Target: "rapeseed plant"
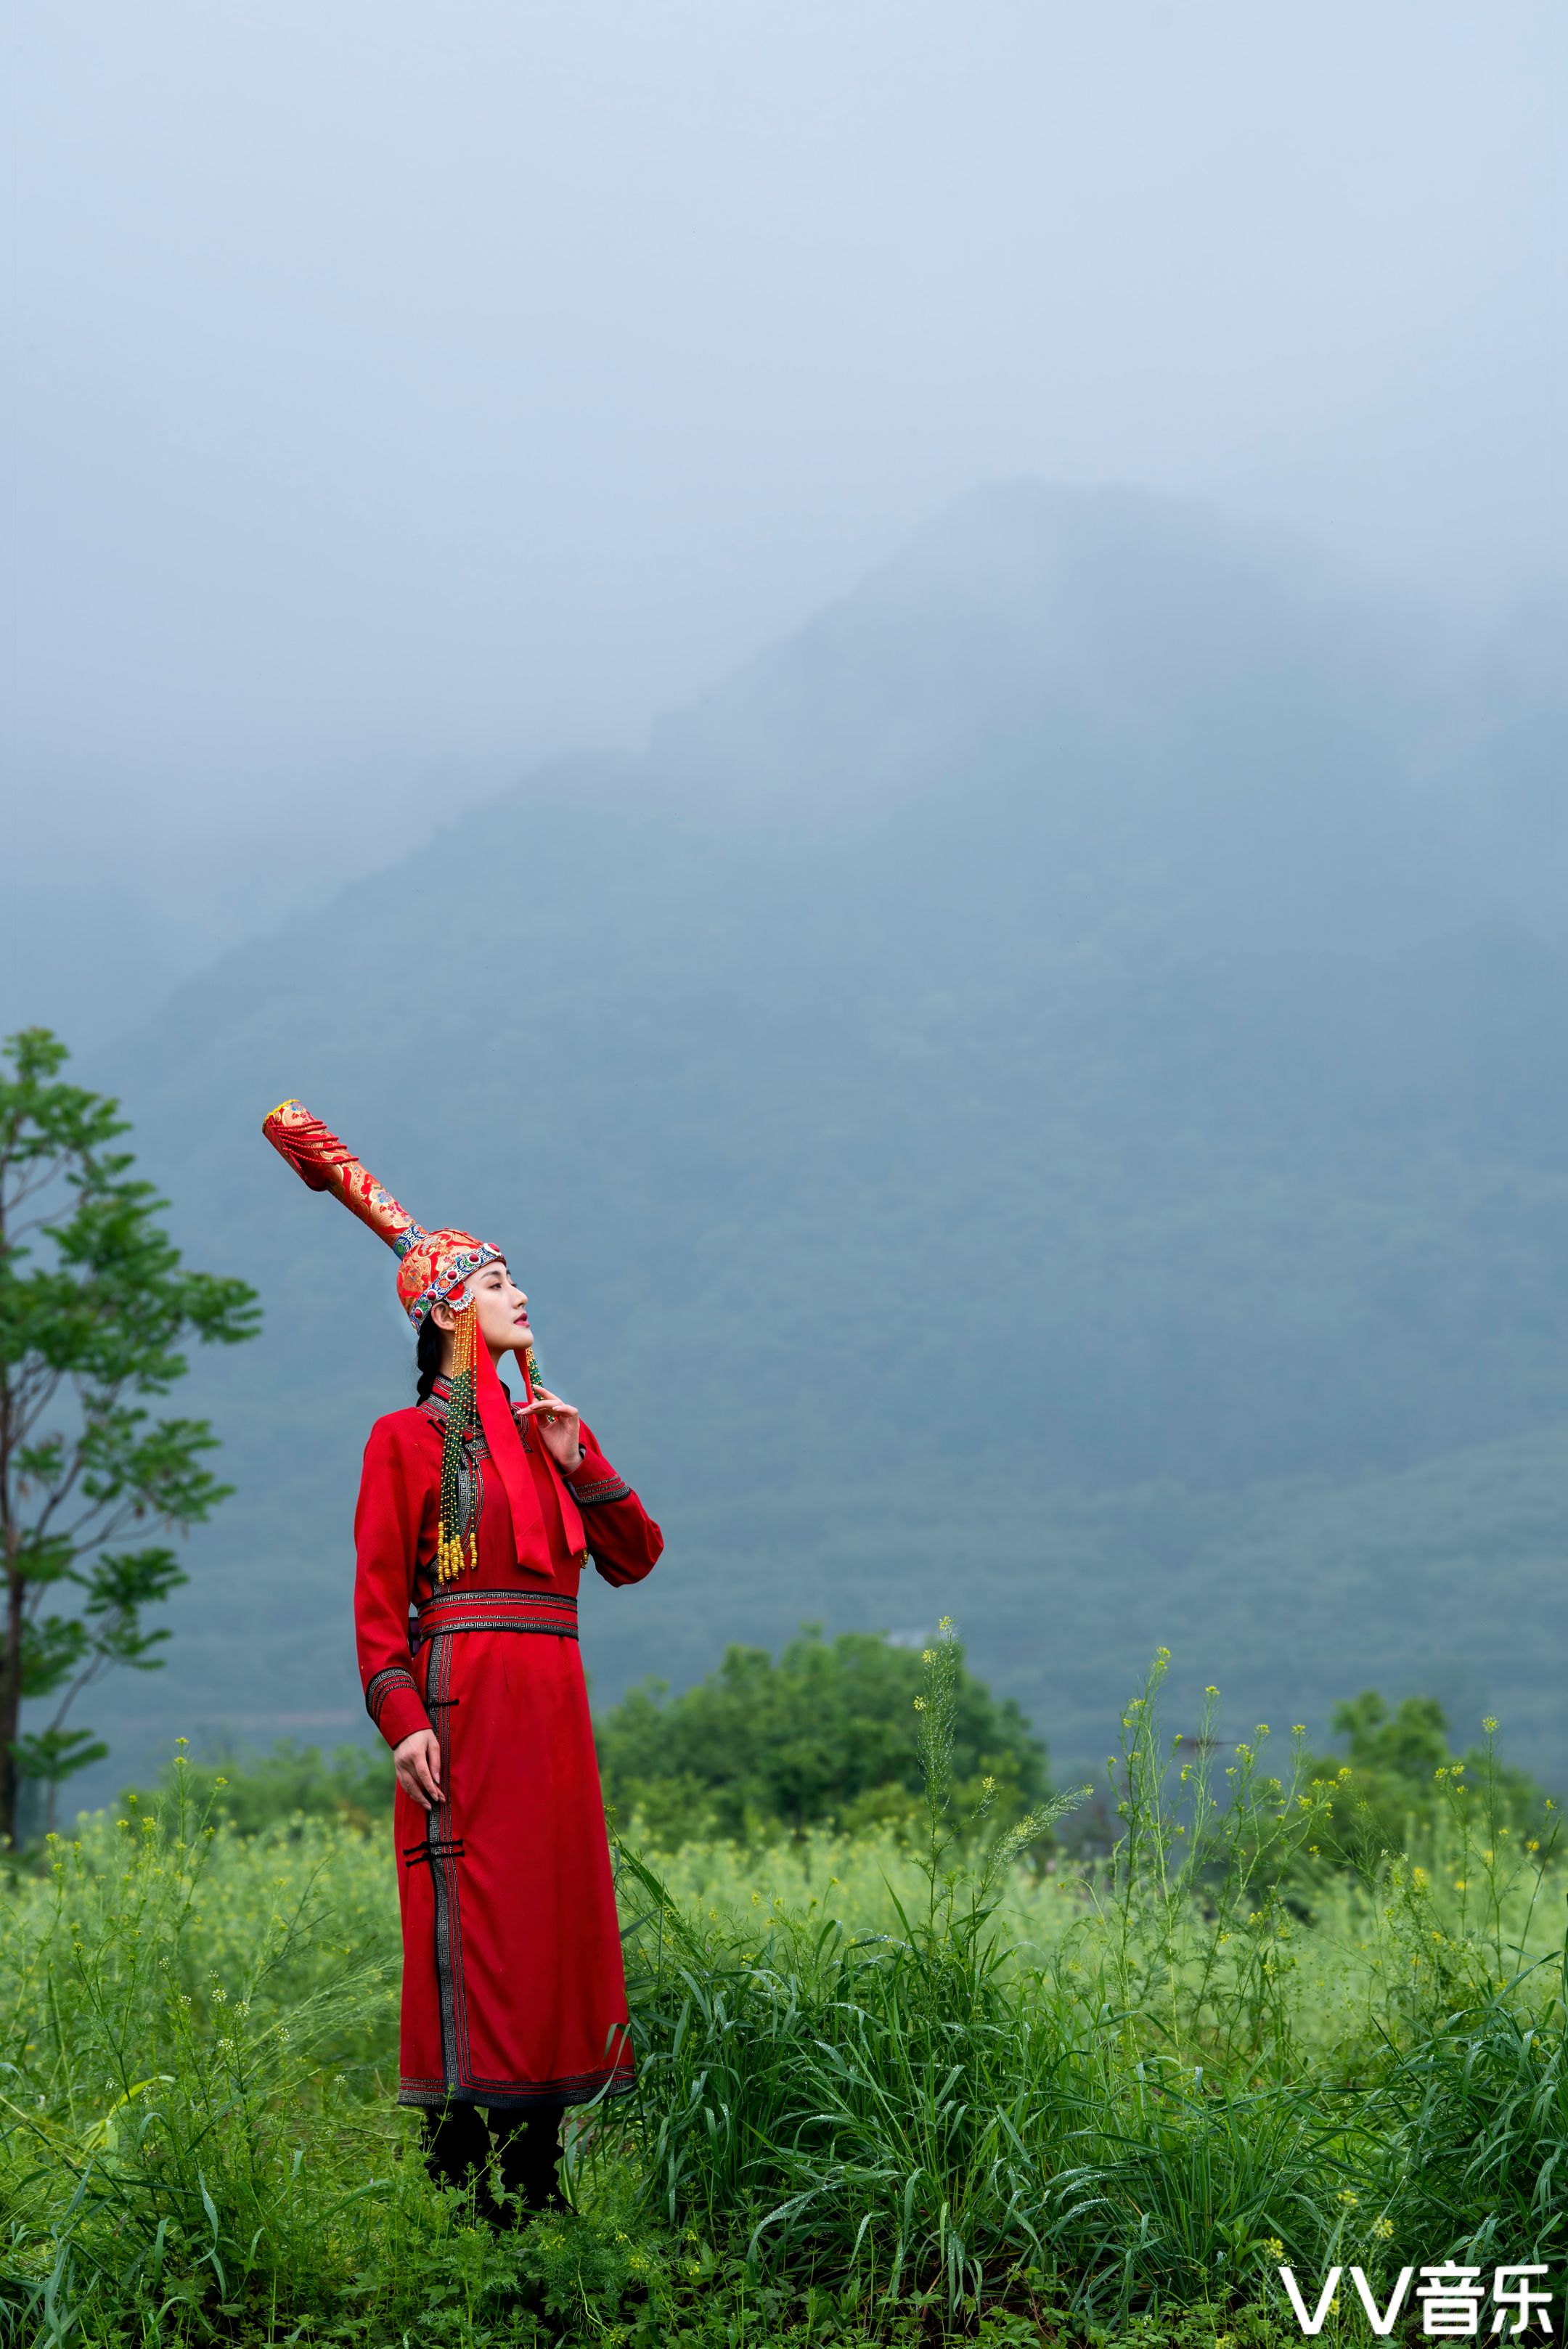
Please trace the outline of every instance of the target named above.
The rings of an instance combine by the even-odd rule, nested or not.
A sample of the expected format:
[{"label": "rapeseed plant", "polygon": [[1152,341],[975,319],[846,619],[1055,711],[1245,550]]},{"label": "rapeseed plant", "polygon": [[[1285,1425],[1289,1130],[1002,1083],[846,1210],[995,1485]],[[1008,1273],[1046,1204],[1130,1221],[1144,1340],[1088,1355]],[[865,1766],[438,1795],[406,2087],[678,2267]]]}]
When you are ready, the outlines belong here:
[{"label": "rapeseed plant", "polygon": [[[760,2271],[810,2277],[880,2311],[914,2301],[958,2316],[1037,2289],[1081,2318],[1127,2321],[1134,2308],[1238,2302],[1267,2293],[1282,2252],[1304,2269],[1348,2258],[1377,2278],[1418,2221],[1433,2239],[1422,2260],[1482,2237],[1501,2164],[1511,2176],[1511,2221],[1521,2243],[1553,2240],[1565,2190],[1556,2124],[1564,2013],[1541,1971],[1542,1854],[1521,1854],[1483,1795],[1469,1833],[1423,1876],[1397,1857],[1359,1879],[1324,1865],[1312,1851],[1326,1811],[1299,1728],[1276,1772],[1264,1724],[1217,1762],[1213,1690],[1197,1738],[1166,1746],[1158,1723],[1165,1651],[1125,1713],[1111,1776],[1122,1833],[1108,1861],[1033,1881],[1013,1866],[1029,1831],[984,1849],[953,1833],[947,1705],[950,1650],[938,1640],[920,1704],[929,1831],[923,1852],[892,1841],[852,1852],[823,1836],[768,1857],[797,1897],[782,1913],[741,1896],[754,1854],[683,1850],[659,1865],[623,1849],[623,1876],[639,1903],[635,2017],[641,2047],[640,2148],[653,2208],[716,2233],[741,2227]],[[1441,2212],[1412,2195],[1438,2107],[1455,2139],[1443,2173],[1459,2178]],[[1480,2028],[1489,2057],[1480,2074],[1465,2073]]]}]

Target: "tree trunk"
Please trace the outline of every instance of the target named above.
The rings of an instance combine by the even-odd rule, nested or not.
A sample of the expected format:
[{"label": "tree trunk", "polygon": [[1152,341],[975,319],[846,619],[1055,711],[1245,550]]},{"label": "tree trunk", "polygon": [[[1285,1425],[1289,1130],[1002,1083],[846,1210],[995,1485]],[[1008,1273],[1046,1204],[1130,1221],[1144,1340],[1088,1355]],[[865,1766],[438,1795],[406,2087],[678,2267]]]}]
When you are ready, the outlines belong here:
[{"label": "tree trunk", "polygon": [[5,1644],[0,1664],[0,1847],[14,1848],[19,1783],[14,1747],[19,1727],[23,1634],[24,1579],[7,1559],[6,1573]]},{"label": "tree trunk", "polygon": [[[19,1567],[21,1538],[14,1471],[15,1453],[19,1438],[18,1402],[9,1364],[0,1377],[0,1538],[5,1577],[5,1641],[0,1652],[0,1848],[15,1848],[19,1777],[13,1748],[18,1733],[22,1672],[25,1584]],[[0,1203],[0,1262],[5,1259],[5,1220]]]}]

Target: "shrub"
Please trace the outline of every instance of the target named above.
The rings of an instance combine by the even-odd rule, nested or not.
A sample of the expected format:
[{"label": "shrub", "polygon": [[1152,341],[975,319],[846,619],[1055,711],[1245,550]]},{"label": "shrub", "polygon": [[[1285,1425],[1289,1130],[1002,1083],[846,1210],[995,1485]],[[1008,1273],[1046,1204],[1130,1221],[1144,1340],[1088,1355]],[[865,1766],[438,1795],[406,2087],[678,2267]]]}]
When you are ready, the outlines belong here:
[{"label": "shrub", "polygon": [[151,1797],[131,1790],[121,1799],[136,1809],[178,1791],[182,1775],[184,1795],[247,1836],[289,1822],[335,1818],[363,1832],[377,1830],[389,1820],[394,1783],[391,1755],[383,1744],[337,1746],[328,1763],[315,1745],[299,1749],[292,1739],[280,1739],[265,1755],[244,1751],[169,1767]]},{"label": "shrub", "polygon": [[[637,1814],[659,1847],[701,1833],[740,1837],[781,1821],[794,1831],[830,1819],[846,1831],[918,1820],[921,1807],[921,1770],[915,1707],[925,1671],[919,1656],[877,1635],[849,1632],[828,1643],[810,1626],[775,1661],[764,1651],[732,1646],[715,1673],[672,1701],[657,1682],[631,1692],[598,1723],[597,1739],[607,1796],[623,1821]],[[1049,1799],[1045,1751],[1012,1700],[997,1701],[959,1659],[954,1691],[954,1772],[961,1789],[976,1800],[984,1776],[995,1779],[1001,1816],[1017,1816]]]},{"label": "shrub", "polygon": [[1347,1744],[1344,1760],[1317,1759],[1310,1775],[1330,1794],[1329,1814],[1324,1822],[1326,1846],[1342,1860],[1372,1867],[1385,1855],[1420,1852],[1448,1807],[1444,1781],[1490,1778],[1491,1807],[1519,1834],[1541,1834],[1549,1825],[1550,1803],[1528,1773],[1500,1764],[1490,1741],[1460,1756],[1450,1751],[1448,1720],[1433,1698],[1407,1697],[1392,1712],[1378,1692],[1369,1690],[1334,1708],[1332,1727]]}]

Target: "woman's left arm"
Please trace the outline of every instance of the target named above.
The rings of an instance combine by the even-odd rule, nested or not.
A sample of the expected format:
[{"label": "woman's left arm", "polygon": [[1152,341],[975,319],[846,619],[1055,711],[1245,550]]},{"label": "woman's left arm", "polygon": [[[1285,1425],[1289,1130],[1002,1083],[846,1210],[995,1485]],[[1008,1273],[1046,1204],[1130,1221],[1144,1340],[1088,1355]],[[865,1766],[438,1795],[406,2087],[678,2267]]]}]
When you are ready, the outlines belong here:
[{"label": "woman's left arm", "polygon": [[663,1547],[662,1534],[630,1487],[598,1449],[592,1432],[572,1405],[539,1388],[533,1402],[517,1415],[530,1417],[581,1512],[589,1552],[601,1577],[615,1586],[641,1580],[650,1572]]},{"label": "woman's left arm", "polygon": [[566,1479],[582,1516],[587,1545],[598,1574],[616,1587],[642,1579],[649,1573],[664,1548],[660,1527],[647,1513],[638,1496],[594,1444],[589,1430],[584,1429],[584,1460],[576,1473]]}]

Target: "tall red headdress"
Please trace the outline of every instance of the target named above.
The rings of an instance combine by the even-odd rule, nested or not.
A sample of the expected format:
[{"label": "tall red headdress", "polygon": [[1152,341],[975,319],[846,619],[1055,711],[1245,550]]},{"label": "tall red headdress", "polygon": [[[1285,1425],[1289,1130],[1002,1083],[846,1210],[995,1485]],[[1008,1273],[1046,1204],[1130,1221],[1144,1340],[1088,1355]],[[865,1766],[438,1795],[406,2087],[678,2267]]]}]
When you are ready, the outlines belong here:
[{"label": "tall red headdress", "polygon": [[281,1102],[264,1121],[263,1133],[312,1190],[327,1190],[390,1247],[400,1259],[397,1285],[399,1298],[417,1330],[433,1302],[452,1302],[471,1274],[488,1262],[503,1260],[504,1251],[470,1233],[451,1227],[430,1232],[419,1225],[341,1141],[296,1099]]},{"label": "tall red headdress", "polygon": [[[478,1342],[466,1282],[484,1265],[505,1259],[500,1247],[454,1227],[426,1231],[341,1142],[296,1100],[286,1100],[264,1120],[263,1133],[312,1190],[329,1191],[397,1253],[397,1294],[416,1330],[437,1301],[450,1306],[456,1316],[451,1386],[443,1447],[438,1575],[442,1582],[477,1563],[476,1535],[461,1522],[459,1475],[464,1437],[477,1421],[506,1491],[521,1556],[525,1527],[538,1508],[515,1423],[487,1346]],[[522,1351],[523,1372],[531,1394],[540,1384],[532,1346]]]}]

